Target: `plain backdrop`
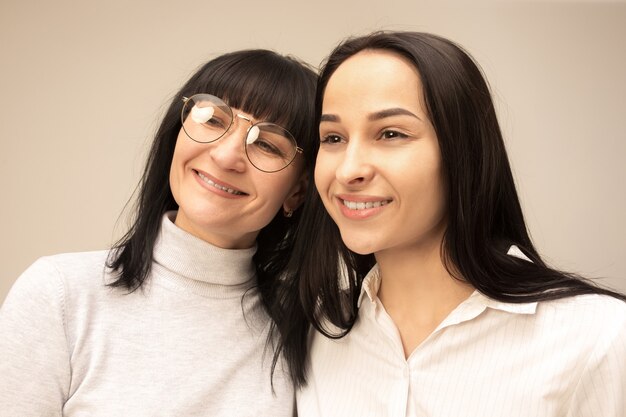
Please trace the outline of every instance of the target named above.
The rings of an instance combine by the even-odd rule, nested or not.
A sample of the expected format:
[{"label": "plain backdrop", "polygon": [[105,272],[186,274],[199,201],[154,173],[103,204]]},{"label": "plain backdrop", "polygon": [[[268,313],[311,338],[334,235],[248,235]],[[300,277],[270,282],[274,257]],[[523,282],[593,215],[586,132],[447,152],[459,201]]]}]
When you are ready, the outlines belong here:
[{"label": "plain backdrop", "polygon": [[62,252],[96,250],[109,247],[126,230],[128,210],[123,211],[137,184],[149,144],[162,113],[175,91],[203,62],[221,53],[244,48],[265,48],[298,56],[316,67],[342,38],[381,29],[428,31],[448,37],[464,46],[480,63],[491,85],[528,225],[537,247],[551,265],[602,279],[602,283],[626,292],[626,186],[626,134],[624,129],[626,102],[626,2],[449,2],[349,0],[238,2],[126,0],[89,1],[56,1],[0,0],[0,188],[3,196],[0,206],[0,301],[21,272],[38,257]]}]

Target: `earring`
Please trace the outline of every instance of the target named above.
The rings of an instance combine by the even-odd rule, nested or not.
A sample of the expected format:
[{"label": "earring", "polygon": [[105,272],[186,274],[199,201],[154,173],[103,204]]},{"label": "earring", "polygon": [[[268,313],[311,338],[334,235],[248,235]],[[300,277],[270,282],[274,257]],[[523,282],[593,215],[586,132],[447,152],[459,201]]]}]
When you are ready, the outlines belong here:
[{"label": "earring", "polygon": [[285,209],[283,209],[283,213],[284,217],[289,218],[291,218],[293,215],[294,211]]}]

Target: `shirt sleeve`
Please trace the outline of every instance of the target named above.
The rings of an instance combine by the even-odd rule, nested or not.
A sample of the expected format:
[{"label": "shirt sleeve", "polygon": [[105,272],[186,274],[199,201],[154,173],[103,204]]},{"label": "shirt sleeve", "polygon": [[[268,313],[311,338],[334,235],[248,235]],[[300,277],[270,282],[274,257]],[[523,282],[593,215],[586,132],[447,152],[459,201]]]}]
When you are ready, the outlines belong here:
[{"label": "shirt sleeve", "polygon": [[600,337],[574,392],[571,405],[567,417],[621,417],[626,416],[626,304],[615,300],[613,301],[623,304],[615,316],[607,318],[611,323],[609,330]]},{"label": "shirt sleeve", "polygon": [[0,381],[0,416],[44,416],[49,417],[62,416],[63,405],[67,398],[70,380],[70,367],[69,352],[64,323],[64,307],[65,298],[63,282],[58,271],[51,261],[43,258],[37,261],[20,276],[12,288],[0,310]]}]

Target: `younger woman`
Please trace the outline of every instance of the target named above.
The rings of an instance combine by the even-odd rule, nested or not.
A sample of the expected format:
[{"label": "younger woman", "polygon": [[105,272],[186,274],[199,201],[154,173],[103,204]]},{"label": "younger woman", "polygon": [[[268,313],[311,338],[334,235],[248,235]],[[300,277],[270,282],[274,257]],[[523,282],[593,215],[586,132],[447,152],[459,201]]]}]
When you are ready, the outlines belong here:
[{"label": "younger woman", "polygon": [[319,195],[312,192],[299,235],[300,248],[294,255],[292,289],[300,295],[301,305],[287,305],[290,317],[309,318],[314,328],[306,367],[306,331],[291,323],[282,323],[283,346],[301,389],[298,394],[299,416],[355,415],[362,416],[544,416],[625,416],[626,408],[626,297],[595,286],[578,277],[552,269],[543,262],[528,235],[488,86],[476,64],[465,51],[450,41],[425,33],[376,33],[346,41],[331,54],[321,74],[317,92],[317,117],[320,141],[315,168],[315,184]]},{"label": "younger woman", "polygon": [[135,221],[128,234],[110,251],[58,255],[37,260],[16,282],[0,312],[0,414],[8,416],[292,416],[294,400],[291,382],[277,366],[272,380],[271,344],[267,345],[273,286],[292,248],[292,231],[299,217],[297,209],[303,199],[305,162],[301,155],[312,152],[314,72],[298,61],[263,49],[229,53],[207,62],[175,95],[155,137],[141,183]]}]

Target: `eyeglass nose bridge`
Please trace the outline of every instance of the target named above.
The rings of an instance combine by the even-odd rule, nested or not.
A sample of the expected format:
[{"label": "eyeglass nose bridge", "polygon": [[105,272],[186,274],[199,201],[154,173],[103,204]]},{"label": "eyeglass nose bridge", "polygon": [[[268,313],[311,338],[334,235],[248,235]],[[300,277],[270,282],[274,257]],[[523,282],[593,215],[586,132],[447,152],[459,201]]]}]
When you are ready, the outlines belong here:
[{"label": "eyeglass nose bridge", "polygon": [[233,118],[236,117],[237,117],[246,121],[251,125],[246,129],[246,132],[244,136],[244,147],[248,137],[250,131],[255,124],[250,118],[239,113],[236,113]]},{"label": "eyeglass nose bridge", "polygon": [[[250,127],[247,129],[245,137],[247,141],[248,134],[249,136],[250,130],[258,123],[253,123],[252,119],[248,118],[248,117],[238,113],[235,116],[244,120],[250,123]],[[296,144],[295,151],[296,154],[301,154],[303,153],[303,149]]]},{"label": "eyeglass nose bridge", "polygon": [[237,113],[236,116],[237,117],[238,117],[245,120],[251,124],[249,125],[253,125],[253,123],[251,119],[241,114]]}]

